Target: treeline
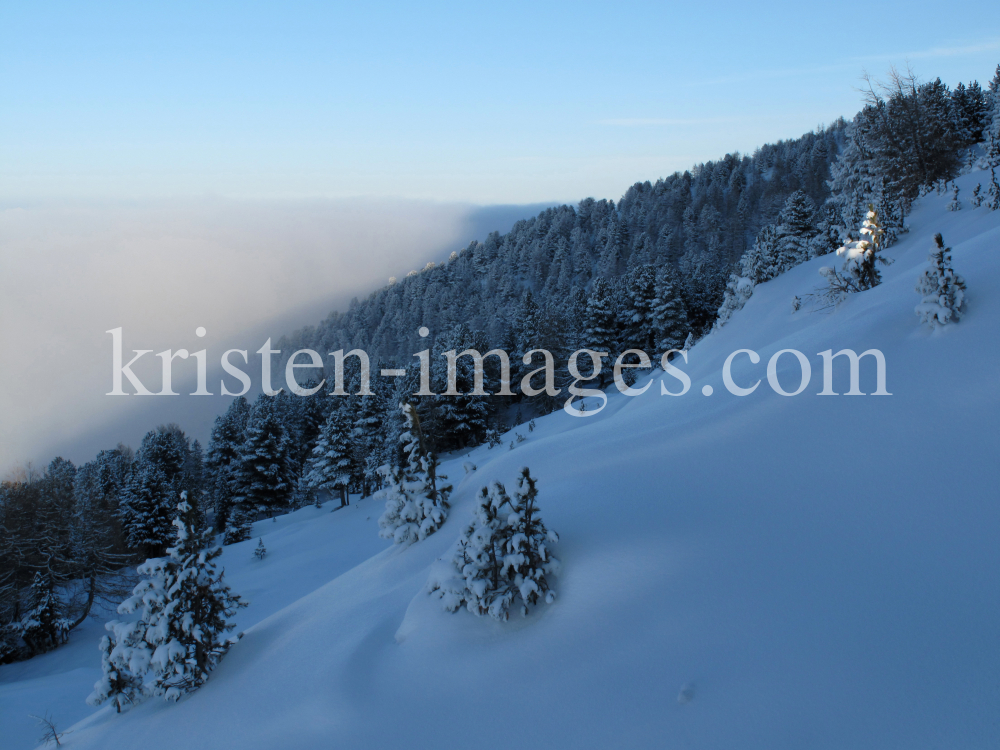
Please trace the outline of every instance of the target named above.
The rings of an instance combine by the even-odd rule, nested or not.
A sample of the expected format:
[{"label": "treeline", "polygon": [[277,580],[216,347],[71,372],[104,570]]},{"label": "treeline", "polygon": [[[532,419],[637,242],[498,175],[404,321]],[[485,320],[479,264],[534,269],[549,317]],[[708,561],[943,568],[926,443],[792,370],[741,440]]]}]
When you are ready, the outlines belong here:
[{"label": "treeline", "polygon": [[[387,481],[382,466],[402,466],[401,438],[407,430],[398,404],[412,402],[431,451],[439,453],[497,440],[508,427],[556,407],[566,396],[524,394],[518,384],[541,362],[523,363],[522,357],[537,348],[552,352],[564,379],[569,354],[583,347],[616,355],[632,348],[653,354],[682,347],[730,319],[759,284],[812,257],[824,255],[853,239],[871,209],[878,216],[881,248],[892,243],[915,197],[953,178],[976,158],[993,180],[980,198],[1000,209],[1000,68],[985,91],[976,82],[951,90],[938,80],[920,85],[910,75],[894,75],[886,87],[871,89],[866,107],[849,123],[842,120],[797,139],[761,147],[751,156],[735,154],[653,182],[636,183],[619,201],[585,199],[577,206],[552,208],[452,254],[448,262],[412,273],[279,343],[285,358],[303,347],[325,352],[361,348],[372,356],[371,395],[331,399],[321,387],[313,396],[260,396],[253,404],[238,396],[216,421],[206,453],[173,425],[149,432],[135,453],[120,445],[78,468],[58,458],[42,474],[28,472],[0,486],[0,661],[29,656],[56,646],[102,596],[120,600],[119,570],[127,563],[162,556],[173,539],[178,493],[186,491],[195,528],[211,528],[229,544],[248,538],[253,520],[338,495],[346,505],[350,493],[370,494]],[[447,388],[446,350],[506,350],[511,362],[511,395],[475,396],[471,359],[460,358],[455,372],[459,395],[413,396],[419,388],[418,351],[430,349],[431,391],[441,395]],[[484,391],[497,394],[501,387],[499,362],[493,356],[486,361]],[[356,357],[347,357],[346,384],[350,394],[361,389]],[[376,375],[381,367],[405,367],[407,375],[391,382]]]}]

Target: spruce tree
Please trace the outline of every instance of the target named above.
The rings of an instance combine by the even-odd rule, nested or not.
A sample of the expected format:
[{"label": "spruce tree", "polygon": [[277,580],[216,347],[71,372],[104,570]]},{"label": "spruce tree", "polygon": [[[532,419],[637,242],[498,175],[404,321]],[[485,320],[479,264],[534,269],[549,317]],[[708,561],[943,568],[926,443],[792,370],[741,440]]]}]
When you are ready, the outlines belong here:
[{"label": "spruce tree", "polygon": [[921,276],[916,286],[916,291],[922,298],[921,303],[916,306],[915,311],[921,321],[932,328],[941,327],[950,323],[959,321],[965,310],[965,293],[966,287],[964,279],[952,269],[951,248],[944,246],[942,235],[937,233],[934,238],[934,244],[929,255],[930,266]]},{"label": "spruce tree", "polygon": [[[255,517],[257,512],[263,511],[270,517],[273,513],[288,506],[295,480],[291,461],[292,449],[291,442],[277,414],[273,398],[262,394],[252,408],[244,442],[241,446],[232,476],[233,500],[239,512],[239,522],[245,525],[247,518]],[[230,527],[236,531],[238,524],[232,523]],[[227,529],[227,538],[235,537]]]},{"label": "spruce tree", "polygon": [[622,349],[633,348],[651,352],[656,348],[658,341],[656,319],[656,305],[662,301],[658,296],[658,281],[655,269],[650,265],[641,265],[632,269],[625,277],[625,308]]},{"label": "spruce tree", "polygon": [[559,561],[551,555],[550,545],[558,541],[558,535],[546,528],[538,513],[536,481],[526,466],[520,470],[513,500],[500,482],[493,482],[489,488],[483,486],[471,522],[458,541],[452,560],[451,575],[431,579],[427,590],[441,599],[444,608],[453,612],[463,606],[476,615],[488,615],[498,620],[508,620],[510,606],[520,599],[522,615],[528,615],[529,606],[541,601],[551,603],[556,597],[549,578],[559,572]]},{"label": "spruce tree", "polygon": [[502,574],[503,536],[506,524],[505,515],[510,511],[510,499],[501,483],[494,481],[489,488],[483,486],[471,521],[459,539],[452,563],[457,573],[456,577],[431,581],[428,592],[437,594],[446,610],[453,612],[464,606],[475,615],[489,615],[495,619],[505,620],[514,592]]},{"label": "spruce tree", "polygon": [[61,606],[53,588],[51,577],[36,571],[29,593],[29,607],[27,613],[20,620],[20,634],[32,656],[54,649],[60,644],[63,627],[60,615]]},{"label": "spruce tree", "polygon": [[97,706],[110,700],[114,706],[119,714],[123,708],[137,703],[144,693],[143,676],[148,668],[151,653],[142,638],[146,625],[143,621],[125,623],[111,621],[105,625],[110,634],[103,636],[98,646],[102,656],[102,677],[95,683],[93,692],[87,698],[88,705]]},{"label": "spruce tree", "polygon": [[238,462],[239,451],[244,441],[246,428],[249,421],[250,406],[244,397],[240,396],[235,398],[224,414],[217,417],[213,428],[205,461],[208,477],[209,488],[215,513],[215,527],[218,532],[226,529],[233,502],[233,473]]},{"label": "spruce tree", "polygon": [[504,572],[522,603],[522,615],[527,615],[529,606],[543,599],[547,603],[554,601],[555,593],[551,588],[548,576],[558,574],[559,561],[551,555],[548,545],[558,541],[558,534],[547,529],[540,517],[537,505],[537,483],[526,466],[521,468],[506,524],[507,532],[504,536],[502,547]]},{"label": "spruce tree", "polygon": [[959,188],[957,184],[953,183],[952,197],[947,207],[949,211],[956,211],[961,210],[961,202],[959,196]]},{"label": "spruce tree", "polygon": [[353,447],[354,419],[348,403],[340,402],[332,409],[322,427],[311,457],[306,466],[305,481],[310,491],[315,493],[324,492],[337,493],[340,498],[341,506],[349,505],[349,491],[353,480],[360,472]]},{"label": "spruce tree", "polygon": [[831,267],[820,268],[820,272],[828,281],[828,289],[824,294],[832,298],[848,293],[868,290],[882,283],[878,265],[888,264],[888,260],[879,254],[885,243],[885,233],[874,205],[870,205],[869,209],[860,231],[863,239],[850,242],[838,249],[837,254],[844,258],[841,274]]},{"label": "spruce tree", "polygon": [[400,406],[405,422],[406,430],[400,437],[402,455],[399,466],[394,469],[387,466],[384,471],[387,486],[380,491],[380,496],[385,498],[386,508],[379,520],[380,536],[400,544],[408,544],[423,539],[432,534],[443,524],[447,516],[451,486],[443,483],[446,477],[437,475],[438,462],[433,453],[428,449],[417,412],[411,404],[405,403]]},{"label": "spruce tree", "polygon": [[140,622],[144,623],[143,641],[151,654],[148,664],[153,673],[151,691],[172,702],[202,685],[219,661],[237,639],[226,636],[235,626],[231,619],[238,609],[246,605],[223,581],[223,571],[217,571],[215,561],[222,552],[222,547],[210,548],[211,536],[206,532],[200,532],[193,526],[195,512],[182,494],[174,524],[176,528],[176,544],[168,550],[168,557],[147,560],[137,571],[149,578],[136,586],[132,596],[118,608],[122,614],[140,612]]},{"label": "spruce tree", "polygon": [[679,289],[680,281],[672,266],[664,265],[657,274],[655,282],[655,294],[652,305],[650,326],[653,336],[653,345],[650,355],[654,351],[660,353],[676,348],[680,348],[690,328],[685,307]]},{"label": "spruce tree", "polygon": [[603,278],[594,279],[593,287],[587,300],[584,322],[583,344],[593,351],[609,353],[612,359],[616,356],[618,348],[617,316],[615,309],[615,300],[612,286],[610,282]]},{"label": "spruce tree", "polygon": [[186,438],[176,425],[166,425],[146,434],[138,451],[130,482],[123,495],[119,511],[129,547],[148,557],[161,555],[172,538],[173,499],[184,489],[184,470],[188,455]]},{"label": "spruce tree", "polygon": [[776,231],[776,249],[775,247],[777,274],[786,271],[809,258],[809,242],[815,234],[815,204],[803,191],[796,191],[789,196],[784,205],[780,214]]}]

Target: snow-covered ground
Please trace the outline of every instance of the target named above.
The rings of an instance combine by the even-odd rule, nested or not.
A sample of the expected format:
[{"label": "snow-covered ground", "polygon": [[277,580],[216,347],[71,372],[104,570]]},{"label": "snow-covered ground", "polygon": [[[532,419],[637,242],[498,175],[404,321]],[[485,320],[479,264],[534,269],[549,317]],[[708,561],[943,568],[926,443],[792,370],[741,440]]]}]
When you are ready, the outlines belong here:
[{"label": "snow-covered ground", "polygon": [[[238,616],[245,633],[202,689],[173,705],[154,698],[123,715],[83,704],[99,672],[99,623],[74,631],[70,644],[40,658],[0,668],[0,743],[5,750],[27,750],[38,734],[27,714],[52,714],[69,748],[121,749],[444,748],[986,748],[1000,746],[1000,474],[999,462],[1000,212],[944,210],[951,197],[933,195],[919,201],[879,288],[850,298],[834,312],[791,311],[791,299],[820,285],[818,258],[760,287],[727,327],[698,343],[690,353],[691,390],[682,397],[660,396],[657,382],[641,397],[614,395],[600,415],[577,420],[561,412],[542,418],[516,449],[482,447],[443,466],[455,485],[452,514],[439,533],[404,550],[377,537],[378,502],[369,499],[337,511],[311,508],[256,526],[254,540],[227,548],[221,560],[233,588],[253,603]],[[450,549],[469,517],[475,492],[493,478],[510,484],[523,464],[537,477],[545,523],[561,535],[556,602],[503,624],[465,612],[447,613],[424,591],[430,567]],[[954,266],[968,281],[968,315],[958,324],[934,333],[918,325],[914,287],[936,231],[954,248]],[[891,396],[820,397],[823,350],[883,351]],[[770,389],[765,372],[770,355],[789,347],[809,356],[813,380],[801,395],[783,398]],[[732,374],[741,386],[763,381],[753,395],[736,398],[722,384],[722,364],[731,351],[755,349],[761,363],[738,356]],[[796,359],[782,356],[778,372],[787,391],[799,383]],[[871,358],[862,363],[862,391],[875,390]],[[836,391],[848,390],[846,362],[835,363]],[[964,197],[983,176],[979,171],[958,180]],[[251,558],[259,535],[269,550],[265,561]],[[464,461],[480,466],[467,476]]]}]

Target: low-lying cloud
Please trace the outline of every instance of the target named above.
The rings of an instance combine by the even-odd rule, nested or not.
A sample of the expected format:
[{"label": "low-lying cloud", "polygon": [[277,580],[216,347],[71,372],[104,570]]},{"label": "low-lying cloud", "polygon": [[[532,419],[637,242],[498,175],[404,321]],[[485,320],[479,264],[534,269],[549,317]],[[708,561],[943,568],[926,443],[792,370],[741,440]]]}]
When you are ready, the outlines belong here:
[{"label": "low-lying cloud", "polygon": [[[377,199],[290,201],[233,201],[213,198],[202,200],[85,203],[77,200],[0,207],[0,473],[29,461],[42,464],[58,453],[79,463],[121,440],[136,446],[143,433],[160,423],[174,421],[204,440],[214,415],[226,407],[222,398],[104,396],[111,388],[111,337],[106,330],[123,327],[125,349],[209,349],[210,362],[227,348],[256,349],[267,339],[318,321],[333,309],[344,309],[352,296],[365,294],[394,277],[442,258],[493,229],[506,230],[516,219],[533,214],[538,206],[477,207],[463,204]],[[208,329],[206,338],[194,336],[199,325]]]}]

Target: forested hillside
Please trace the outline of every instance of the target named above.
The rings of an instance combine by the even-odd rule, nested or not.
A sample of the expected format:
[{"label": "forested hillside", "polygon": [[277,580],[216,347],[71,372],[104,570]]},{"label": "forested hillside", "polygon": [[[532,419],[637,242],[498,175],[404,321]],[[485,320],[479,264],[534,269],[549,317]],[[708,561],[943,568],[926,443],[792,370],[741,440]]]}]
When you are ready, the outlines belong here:
[{"label": "forested hillside", "polygon": [[[325,494],[366,496],[383,487],[405,459],[399,447],[406,428],[398,404],[409,400],[424,431],[427,455],[499,442],[510,427],[558,408],[566,395],[529,397],[517,390],[523,375],[536,367],[521,358],[536,348],[552,351],[563,374],[570,353],[582,347],[617,355],[638,348],[655,357],[669,349],[685,349],[731,320],[759,285],[803,263],[858,241],[866,216],[877,217],[879,251],[905,233],[913,200],[932,191],[952,193],[952,204],[1000,210],[1000,66],[986,90],[974,83],[950,89],[939,80],[923,83],[897,75],[884,87],[874,87],[862,112],[800,138],[762,147],[752,155],[732,154],[657,181],[637,183],[618,201],[589,199],[552,209],[453,254],[447,262],[406,275],[318,325],[286,337],[278,346],[284,358],[305,347],[324,353],[361,348],[373,358],[372,395],[330,398],[321,388],[314,396],[260,396],[253,404],[238,396],[219,417],[205,452],[174,424],[151,430],[136,451],[124,445],[107,449],[81,467],[56,458],[45,472],[27,471],[0,484],[0,662],[25,659],[61,646],[99,600],[120,598],[122,565],[162,555],[172,545],[178,493],[188,493],[194,526],[214,528],[228,544],[249,539],[253,522],[311,504]],[[472,365],[464,359],[456,371],[460,395],[413,396],[420,380],[414,353],[430,347],[432,391],[442,394],[446,379],[445,350],[507,350],[512,364],[512,396],[474,395]],[[974,168],[982,178],[968,195],[960,196],[956,178]],[[376,375],[380,365],[407,367],[407,375],[392,382]],[[500,390],[495,357],[486,366],[486,392]],[[845,266],[844,294],[877,285],[877,274],[853,286]],[[347,390],[357,393],[357,362],[350,358]]]}]

